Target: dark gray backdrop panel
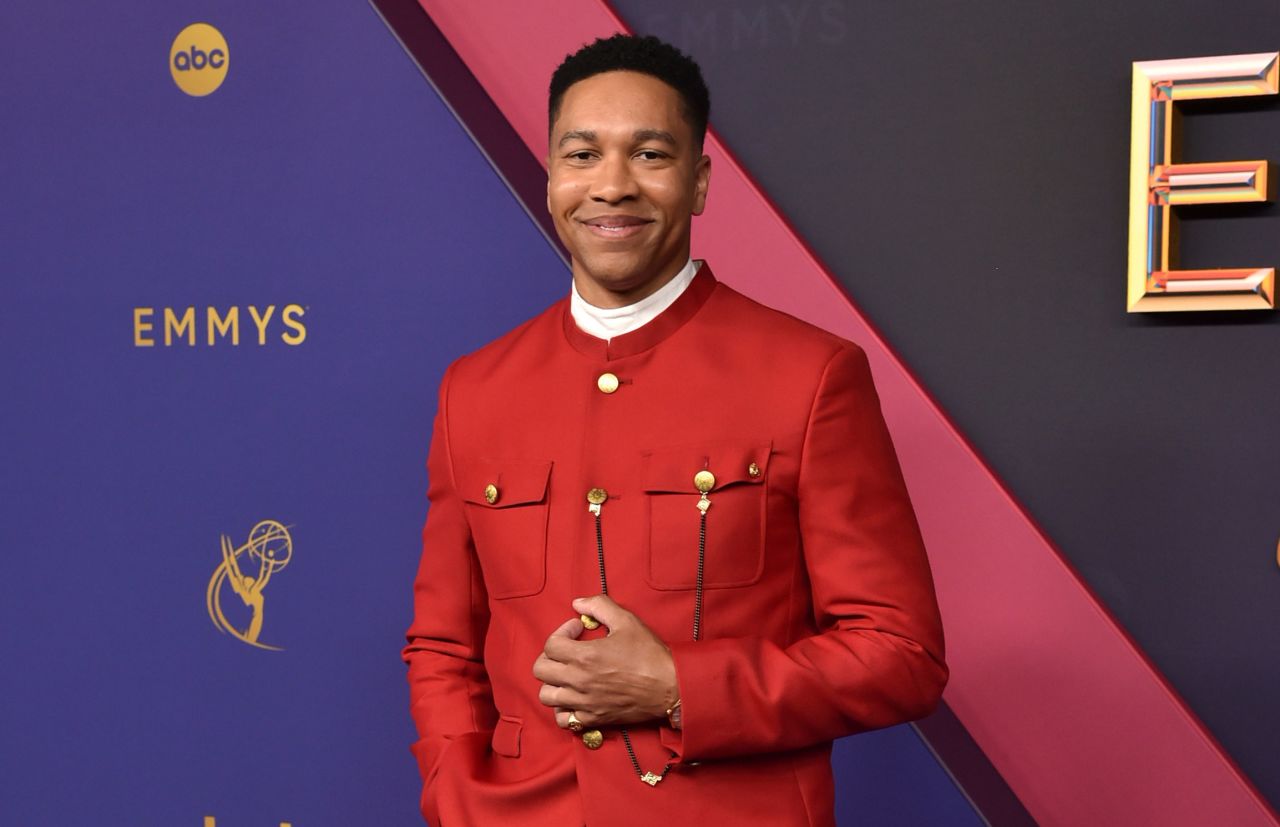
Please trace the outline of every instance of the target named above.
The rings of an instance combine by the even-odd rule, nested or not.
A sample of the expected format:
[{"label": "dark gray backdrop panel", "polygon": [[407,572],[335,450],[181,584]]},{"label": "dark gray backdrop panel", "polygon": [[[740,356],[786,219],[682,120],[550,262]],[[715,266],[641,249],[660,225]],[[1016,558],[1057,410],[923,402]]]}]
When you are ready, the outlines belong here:
[{"label": "dark gray backdrop panel", "polygon": [[[862,3],[810,0],[681,3],[673,0],[617,0],[616,9],[637,31],[665,37],[698,57],[713,90],[712,124],[986,459],[1272,802],[1280,802],[1280,711],[1272,697],[1280,681],[1280,577],[1275,562],[1280,449],[1272,424],[1280,397],[1274,358],[1280,339],[1275,313],[1132,316],[1124,313],[1131,61],[1280,50],[1280,4],[1267,0],[1221,4],[1198,0],[1062,3]],[[1184,212],[1183,265],[1190,267],[1280,265],[1280,210],[1269,206]],[[1211,102],[1185,107],[1187,161],[1280,157],[1280,100],[1243,102]]]}]

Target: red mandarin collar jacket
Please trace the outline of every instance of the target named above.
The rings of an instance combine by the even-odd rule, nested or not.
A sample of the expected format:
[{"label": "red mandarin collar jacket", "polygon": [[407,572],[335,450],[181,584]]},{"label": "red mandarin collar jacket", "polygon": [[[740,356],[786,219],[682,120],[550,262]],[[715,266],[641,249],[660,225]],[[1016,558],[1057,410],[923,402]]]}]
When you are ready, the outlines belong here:
[{"label": "red mandarin collar jacket", "polygon": [[[412,712],[421,739],[412,746],[424,781],[422,812],[435,825],[603,825],[834,825],[831,739],[920,717],[934,709],[946,680],[942,632],[928,564],[864,354],[857,346],[746,298],[716,280],[705,264],[677,301],[645,327],[606,342],[576,328],[565,299],[500,339],[452,364],[444,376],[428,463],[430,501],[407,648]],[[682,729],[656,724],[629,728],[640,766],[658,773],[674,754],[674,767],[655,788],[638,780],[617,730],[605,728],[603,746],[588,750],[580,736],[557,727],[551,710],[541,705],[531,668],[551,631],[573,615],[571,599],[600,592],[594,524],[585,496],[594,487],[609,492],[601,514],[610,596],[645,622],[673,651],[682,703]],[[700,517],[694,475],[704,469],[715,475],[708,515],[701,641],[691,640]]]}]

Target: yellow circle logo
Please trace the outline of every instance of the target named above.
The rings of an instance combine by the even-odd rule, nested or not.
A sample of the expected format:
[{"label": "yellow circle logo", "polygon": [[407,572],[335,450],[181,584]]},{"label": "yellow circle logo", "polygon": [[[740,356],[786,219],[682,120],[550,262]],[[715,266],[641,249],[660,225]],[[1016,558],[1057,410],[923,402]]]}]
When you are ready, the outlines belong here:
[{"label": "yellow circle logo", "polygon": [[229,53],[225,38],[217,29],[207,23],[195,23],[184,28],[175,39],[170,50],[170,71],[177,86],[188,95],[199,97],[206,96],[217,90],[223,82],[228,71]]}]

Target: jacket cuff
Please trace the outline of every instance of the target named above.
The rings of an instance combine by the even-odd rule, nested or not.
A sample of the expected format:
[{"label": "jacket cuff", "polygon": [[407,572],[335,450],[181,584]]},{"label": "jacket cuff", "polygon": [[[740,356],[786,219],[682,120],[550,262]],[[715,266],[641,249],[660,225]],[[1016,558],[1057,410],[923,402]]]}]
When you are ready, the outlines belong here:
[{"label": "jacket cuff", "polygon": [[675,730],[665,723],[660,729],[660,741],[673,752],[681,763],[689,763],[715,757],[726,750],[722,740],[741,728],[740,713],[722,684],[719,650],[731,644],[727,641],[685,641],[668,644],[674,660],[681,702],[681,730]]},{"label": "jacket cuff", "polygon": [[[659,740],[663,747],[673,753],[673,763],[684,763],[683,750],[684,752],[682,731],[674,729],[668,724],[662,724],[659,729]],[[683,728],[683,718],[681,724]]]}]

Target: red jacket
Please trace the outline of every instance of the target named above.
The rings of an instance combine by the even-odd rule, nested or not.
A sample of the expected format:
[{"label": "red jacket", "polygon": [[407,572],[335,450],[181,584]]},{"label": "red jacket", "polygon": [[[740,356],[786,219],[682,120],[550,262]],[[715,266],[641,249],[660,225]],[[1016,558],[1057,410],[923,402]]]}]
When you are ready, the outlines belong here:
[{"label": "red jacket", "polygon": [[[832,738],[922,717],[934,708],[946,680],[941,627],[925,553],[863,353],[858,346],[756,303],[717,282],[706,265],[672,306],[644,327],[606,343],[577,329],[566,300],[450,367],[443,381],[428,465],[430,502],[407,649],[412,711],[421,738],[413,747],[424,782],[422,813],[435,825],[546,827],[714,824],[833,825]],[[675,767],[656,788],[639,781],[616,730],[605,729],[604,745],[589,751],[579,736],[556,727],[551,709],[541,705],[531,668],[551,631],[572,615],[571,599],[600,592],[593,518],[584,497],[595,486],[609,491],[602,518],[610,597],[640,617],[673,651],[682,703],[682,730],[655,725],[629,728],[640,765],[657,773],[675,753]],[[704,468],[716,475],[707,522],[705,593],[701,641],[691,636],[699,517],[693,475]],[[605,372],[618,378],[616,392],[600,390]]]}]

